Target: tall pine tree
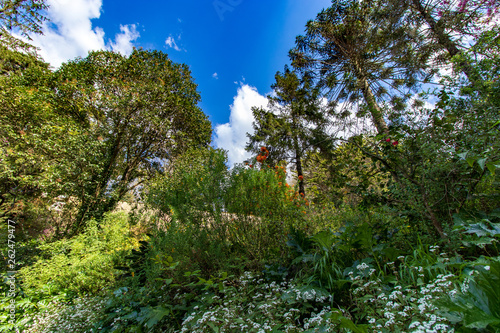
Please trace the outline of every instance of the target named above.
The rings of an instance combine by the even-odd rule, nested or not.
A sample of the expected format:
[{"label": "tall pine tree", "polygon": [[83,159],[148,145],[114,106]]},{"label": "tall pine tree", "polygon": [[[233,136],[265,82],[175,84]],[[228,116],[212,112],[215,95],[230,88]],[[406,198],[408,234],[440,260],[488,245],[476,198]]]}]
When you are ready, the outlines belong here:
[{"label": "tall pine tree", "polygon": [[300,76],[286,66],[284,70],[275,75],[276,82],[271,86],[276,94],[268,97],[268,108],[252,108],[255,120],[253,125],[255,130],[254,134],[249,136],[250,140],[247,146],[247,150],[257,152],[261,146],[266,146],[271,152],[271,161],[277,162],[283,160],[292,163],[297,173],[300,195],[305,196],[303,165],[303,160],[306,152],[314,148],[319,148],[327,152],[332,140],[327,132],[327,128],[332,108],[324,103],[320,98],[318,89],[314,88],[312,78],[308,76]]}]

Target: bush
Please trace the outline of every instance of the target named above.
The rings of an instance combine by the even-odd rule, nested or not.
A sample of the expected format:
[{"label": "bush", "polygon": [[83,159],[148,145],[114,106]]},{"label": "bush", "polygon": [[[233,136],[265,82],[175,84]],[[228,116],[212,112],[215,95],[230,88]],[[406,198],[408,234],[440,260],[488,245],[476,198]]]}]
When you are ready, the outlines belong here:
[{"label": "bush", "polygon": [[271,168],[264,165],[251,167],[237,166],[230,173],[225,165],[226,157],[224,151],[209,149],[211,150],[189,151],[175,163],[170,174],[159,178],[151,185],[147,201],[154,208],[158,209],[166,215],[170,215],[172,219],[167,225],[156,232],[153,246],[158,255],[162,256],[166,253],[175,257],[186,270],[201,270],[206,275],[232,264],[228,258],[246,258],[250,262],[258,264],[268,260],[282,261],[288,252],[286,245],[287,234],[291,227],[304,227],[308,203],[286,183],[286,172],[283,167]]},{"label": "bush", "polygon": [[135,241],[129,236],[128,219],[126,213],[110,213],[105,218],[101,227],[98,226],[96,221],[91,220],[85,232],[69,240],[64,239],[51,243],[42,244],[38,247],[42,252],[42,258],[30,266],[23,267],[19,272],[25,292],[46,290],[49,285],[55,292],[67,290],[81,295],[87,293],[96,293],[110,284],[114,281],[114,265],[122,261],[125,254],[135,245]]}]

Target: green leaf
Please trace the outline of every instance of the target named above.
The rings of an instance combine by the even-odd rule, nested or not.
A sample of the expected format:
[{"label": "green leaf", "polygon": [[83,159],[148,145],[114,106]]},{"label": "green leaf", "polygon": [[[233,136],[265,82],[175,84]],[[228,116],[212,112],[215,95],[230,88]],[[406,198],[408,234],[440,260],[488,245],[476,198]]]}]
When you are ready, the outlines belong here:
[{"label": "green leaf", "polygon": [[488,227],[483,223],[475,223],[477,224],[472,224],[469,226],[468,226],[466,231],[464,232],[468,233],[475,234],[480,237],[482,236],[486,236],[490,235],[490,231]]},{"label": "green leaf", "polygon": [[483,220],[483,222],[478,223],[472,224],[466,227],[466,231],[464,232],[468,233],[475,234],[480,237],[485,236],[495,236],[500,234],[500,224],[490,223],[490,226],[487,225],[484,222],[489,222],[488,220]]},{"label": "green leaf", "polygon": [[492,175],[494,176],[496,170],[499,166],[492,163],[487,163],[486,166],[491,174]]},{"label": "green leaf", "polygon": [[212,331],[218,333],[219,331],[219,327],[215,326],[214,323],[210,322],[208,322],[208,325],[214,330]]},{"label": "green leaf", "polygon": [[490,130],[499,125],[500,125],[500,120],[498,121],[493,125],[490,127]]},{"label": "green leaf", "polygon": [[466,246],[470,246],[474,245],[475,246],[484,247],[484,245],[489,245],[495,242],[495,239],[490,237],[481,237],[481,238],[477,240],[467,241],[462,241],[462,243]]},{"label": "green leaf", "polygon": [[488,159],[484,158],[482,159],[478,159],[477,162],[481,169],[482,170],[484,170],[486,160]]},{"label": "green leaf", "polygon": [[118,297],[119,296],[120,296],[128,291],[128,288],[126,287],[120,287],[120,288],[114,291],[113,294]]},{"label": "green leaf", "polygon": [[144,315],[139,319],[139,322],[144,323],[147,319],[146,326],[150,329],[154,326],[160,321],[167,315],[171,313],[170,309],[165,308],[161,306],[157,306],[159,307],[153,308],[149,307],[141,309],[141,313],[144,312]]},{"label": "green leaf", "polygon": [[123,319],[133,319],[137,318],[138,313],[136,312],[138,311],[133,311],[133,312],[123,317]]},{"label": "green leaf", "polygon": [[470,158],[466,158],[466,161],[470,167],[473,167],[473,165],[476,160],[475,158],[469,157]]},{"label": "green leaf", "polygon": [[341,325],[341,327],[346,328],[350,330],[355,333],[364,333],[368,332],[365,326],[366,325],[358,325],[354,324],[351,320],[345,317],[340,310],[333,310],[330,314],[330,319],[334,322],[339,322]]}]

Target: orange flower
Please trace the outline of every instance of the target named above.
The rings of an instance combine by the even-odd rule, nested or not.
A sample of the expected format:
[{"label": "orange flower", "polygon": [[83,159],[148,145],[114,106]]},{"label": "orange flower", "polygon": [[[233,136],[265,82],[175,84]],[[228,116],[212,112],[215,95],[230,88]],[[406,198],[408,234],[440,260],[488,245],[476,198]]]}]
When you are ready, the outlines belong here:
[{"label": "orange flower", "polygon": [[253,165],[251,164],[248,166],[251,168],[253,168]]},{"label": "orange flower", "polygon": [[298,178],[301,182],[303,180],[303,176],[301,175],[300,174]]},{"label": "orange flower", "polygon": [[262,147],[259,149],[263,152],[267,151],[267,148],[266,147]]}]

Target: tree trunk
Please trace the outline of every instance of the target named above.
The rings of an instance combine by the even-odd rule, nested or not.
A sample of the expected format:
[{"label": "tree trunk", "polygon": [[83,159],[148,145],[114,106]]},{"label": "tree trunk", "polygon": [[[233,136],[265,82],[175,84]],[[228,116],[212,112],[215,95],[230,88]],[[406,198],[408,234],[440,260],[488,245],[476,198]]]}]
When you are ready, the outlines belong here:
[{"label": "tree trunk", "polygon": [[299,179],[298,186],[299,184],[299,193],[304,199],[305,197],[305,191],[303,177],[303,173],[301,157],[299,152],[297,148],[296,151],[296,166],[297,172]]},{"label": "tree trunk", "polygon": [[305,192],[303,178],[303,174],[301,156],[302,154],[299,143],[299,135],[297,134],[298,130],[296,115],[294,114],[294,110],[292,110],[292,132],[294,136],[293,140],[295,153],[295,164],[299,180],[298,185],[299,183],[299,193],[304,199],[305,197]]},{"label": "tree trunk", "polygon": [[356,77],[359,83],[360,88],[362,91],[364,99],[368,106],[370,114],[371,114],[373,123],[377,130],[378,134],[389,134],[388,126],[383,118],[383,114],[382,110],[378,104],[367,80],[364,72],[362,66],[357,59],[352,59],[352,63]]},{"label": "tree trunk", "polygon": [[[123,130],[117,136],[113,145],[106,165],[102,173],[98,175],[94,182],[98,183],[88,192],[83,194],[82,203],[80,207],[75,228],[74,227],[73,233],[75,234],[81,231],[86,220],[93,217],[97,219],[100,219],[106,210],[108,205],[100,200],[110,179],[119,153],[121,148],[121,142],[123,135]],[[85,198],[86,194],[91,196],[89,200]]]},{"label": "tree trunk", "polygon": [[383,117],[383,113],[376,100],[366,79],[361,77],[362,86],[362,90],[364,98],[368,105],[372,118],[374,124],[379,134],[384,134],[388,135],[389,133],[388,127]]},{"label": "tree trunk", "polygon": [[442,224],[438,219],[434,213],[428,202],[427,196],[422,186],[420,189],[421,194],[423,203],[426,210],[428,216],[436,230],[440,236],[441,238],[446,239],[447,237],[444,232],[443,229]]}]

